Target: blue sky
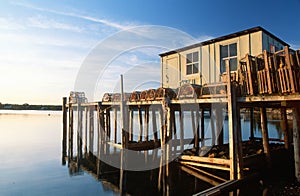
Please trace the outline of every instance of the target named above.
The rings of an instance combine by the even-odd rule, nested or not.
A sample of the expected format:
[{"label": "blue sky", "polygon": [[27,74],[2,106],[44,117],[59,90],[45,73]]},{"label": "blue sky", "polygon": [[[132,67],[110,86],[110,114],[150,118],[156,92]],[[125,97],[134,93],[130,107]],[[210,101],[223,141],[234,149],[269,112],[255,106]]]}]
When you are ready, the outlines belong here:
[{"label": "blue sky", "polygon": [[[300,48],[300,0],[279,1],[275,0],[271,1],[220,1],[213,0],[173,1],[169,0],[165,1],[152,0],[148,1],[135,0],[119,1],[114,0],[106,1],[87,1],[55,0],[48,1],[28,0],[3,0],[0,4],[0,103],[61,104],[61,96],[67,96],[69,91],[73,90],[77,75],[83,62],[93,49],[104,40],[120,31],[143,25],[160,25],[177,29],[190,35],[199,41],[224,35],[256,26],[261,26],[290,44],[292,48],[296,49]],[[126,67],[126,63],[136,63],[139,56],[143,56],[139,50],[134,52],[128,52],[130,58],[121,57],[114,62]],[[157,48],[147,53],[156,56],[154,52],[161,52]],[[144,60],[141,64],[149,67]],[[150,72],[156,72],[150,68]],[[116,77],[111,79],[117,81]],[[106,84],[97,84],[101,86]]]}]

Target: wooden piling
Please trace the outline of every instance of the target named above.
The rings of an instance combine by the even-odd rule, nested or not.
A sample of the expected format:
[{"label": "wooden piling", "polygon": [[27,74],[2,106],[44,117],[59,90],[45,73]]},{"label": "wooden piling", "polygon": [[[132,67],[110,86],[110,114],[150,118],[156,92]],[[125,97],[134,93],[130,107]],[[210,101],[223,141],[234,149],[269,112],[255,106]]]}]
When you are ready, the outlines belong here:
[{"label": "wooden piling", "polygon": [[262,136],[263,142],[264,154],[265,152],[267,159],[269,165],[270,163],[270,155],[269,138],[268,133],[267,120],[266,109],[265,107],[261,107],[260,109],[261,121]]},{"label": "wooden piling", "polygon": [[204,122],[204,108],[202,108],[201,111],[201,130],[200,128],[201,132],[201,147],[205,146],[205,137]]},{"label": "wooden piling", "polygon": [[139,136],[138,141],[141,142],[142,141],[143,133],[143,127],[142,112],[141,108],[139,105],[138,112],[139,126]]},{"label": "wooden piling", "polygon": [[134,112],[133,109],[130,109],[129,112],[129,141],[133,141],[133,126],[134,124],[133,122],[134,118],[134,114],[133,116]]},{"label": "wooden piling", "polygon": [[145,133],[144,137],[144,141],[148,141],[149,139],[149,107],[145,107],[144,120],[144,129]]},{"label": "wooden piling", "polygon": [[194,147],[198,153],[199,147],[199,120],[200,116],[199,115],[199,110],[196,110],[196,117],[195,115],[196,119],[196,123],[195,138]]},{"label": "wooden piling", "polygon": [[295,169],[295,175],[299,183],[300,181],[300,110],[299,103],[297,103],[293,108],[293,135],[294,151]]},{"label": "wooden piling", "polygon": [[210,108],[210,120],[211,130],[212,146],[215,145],[216,141],[215,128],[215,119],[216,121],[214,113],[213,108]]},{"label": "wooden piling", "polygon": [[65,159],[67,155],[67,108],[66,106],[67,102],[67,98],[65,97],[63,97],[62,111],[63,113],[63,131],[62,148],[62,164],[65,165],[66,163]]},{"label": "wooden piling", "polygon": [[223,122],[223,111],[221,107],[221,105],[218,105],[216,109],[216,127],[217,139],[218,137],[217,141],[217,145],[222,145],[224,143],[224,139]]},{"label": "wooden piling", "polygon": [[77,119],[78,120],[77,127],[77,158],[81,159],[82,157],[82,126],[83,128],[82,123],[82,108],[81,103],[78,103],[77,110],[77,116],[78,114]]},{"label": "wooden piling", "polygon": [[117,143],[117,125],[118,127],[117,122],[117,118],[118,120],[117,113],[117,108],[115,107],[113,108],[114,114],[114,143]]},{"label": "wooden piling", "polygon": [[88,132],[88,107],[85,107],[85,113],[84,111],[85,117],[85,129],[84,140],[85,138],[84,145],[84,154],[88,153],[87,152],[87,144],[88,138],[87,140]]},{"label": "wooden piling", "polygon": [[[229,134],[229,145],[230,167],[230,179],[232,180],[241,179],[243,176],[243,158],[241,153],[240,155],[241,150],[237,149],[242,147],[237,135],[238,129],[237,121],[236,94],[235,96],[236,91],[235,86],[232,85],[230,79],[228,79],[227,82],[228,107],[228,122],[229,130],[228,128]],[[226,62],[226,69],[228,77],[230,76],[230,67],[228,59]]]},{"label": "wooden piling", "polygon": [[180,124],[180,150],[183,151],[184,149],[184,111],[180,110],[179,112]]},{"label": "wooden piling", "polygon": [[[71,103],[69,103],[69,138],[68,136],[69,140],[69,146],[68,151],[69,151],[68,155],[69,159],[72,159],[73,157],[73,119],[74,121],[73,112],[73,107]],[[70,161],[67,162],[70,163]]]},{"label": "wooden piling", "polygon": [[289,150],[290,146],[290,142],[288,130],[288,125],[287,118],[286,107],[281,107],[281,126],[282,130],[284,133],[284,143],[285,149]]},{"label": "wooden piling", "polygon": [[254,109],[252,106],[250,109],[250,140],[254,140]]},{"label": "wooden piling", "polygon": [[157,128],[156,117],[156,111],[154,107],[152,107],[152,121],[153,127],[152,125],[153,128],[154,142],[157,142],[158,140]]},{"label": "wooden piling", "polygon": [[89,109],[89,153],[91,153],[92,154],[94,150],[94,106],[90,106]]}]

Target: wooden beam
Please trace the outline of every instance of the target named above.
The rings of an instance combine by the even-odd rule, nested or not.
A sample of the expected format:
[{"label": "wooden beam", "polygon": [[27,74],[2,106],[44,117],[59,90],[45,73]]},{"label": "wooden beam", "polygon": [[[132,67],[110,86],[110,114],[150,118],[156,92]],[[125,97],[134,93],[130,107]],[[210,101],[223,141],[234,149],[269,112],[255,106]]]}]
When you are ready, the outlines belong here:
[{"label": "wooden beam", "polygon": [[181,164],[186,165],[190,165],[195,166],[208,168],[222,170],[230,171],[230,167],[228,167],[220,165],[209,164],[203,163],[199,163],[187,161],[179,161]]},{"label": "wooden beam", "polygon": [[144,121],[144,132],[145,130],[144,140],[147,141],[149,140],[149,107],[147,107],[145,108]]},{"label": "wooden beam", "polygon": [[156,119],[156,109],[153,105],[152,107],[152,124],[153,124],[152,126],[153,128],[154,142],[157,142],[158,140],[157,126]]},{"label": "wooden beam", "polygon": [[[69,159],[72,159],[73,157],[73,128],[74,130],[73,123],[74,120],[73,113],[74,115],[73,110],[72,103],[69,103],[69,131],[68,142],[69,140],[68,155]],[[70,162],[71,161],[68,161],[68,165]]]},{"label": "wooden beam", "polygon": [[289,54],[289,47],[287,46],[286,45],[284,49],[285,57],[285,61],[289,74],[287,75],[289,75],[288,79],[289,77],[289,81],[291,88],[291,92],[294,93],[296,92],[295,89],[294,77],[292,76],[294,76],[293,71],[291,66],[291,62]]},{"label": "wooden beam", "polygon": [[94,106],[90,106],[89,109],[89,152],[92,153],[93,153],[94,149]]},{"label": "wooden beam", "polygon": [[198,162],[201,163],[199,162],[205,163],[216,164],[230,166],[231,163],[229,159],[213,158],[205,157],[195,156],[185,155],[181,155],[183,156],[179,156],[179,159],[186,161]]},{"label": "wooden beam", "polygon": [[133,122],[134,118],[134,114],[133,116],[134,112],[133,109],[130,109],[129,112],[129,141],[133,141],[133,126],[134,124]]},{"label": "wooden beam", "polygon": [[220,183],[220,182],[216,180],[205,174],[202,174],[202,173],[198,171],[193,171],[195,170],[188,168],[191,166],[185,165],[187,166],[183,166],[179,167],[182,168],[180,169],[191,175],[196,177],[197,178],[210,184],[214,186],[219,185]]}]

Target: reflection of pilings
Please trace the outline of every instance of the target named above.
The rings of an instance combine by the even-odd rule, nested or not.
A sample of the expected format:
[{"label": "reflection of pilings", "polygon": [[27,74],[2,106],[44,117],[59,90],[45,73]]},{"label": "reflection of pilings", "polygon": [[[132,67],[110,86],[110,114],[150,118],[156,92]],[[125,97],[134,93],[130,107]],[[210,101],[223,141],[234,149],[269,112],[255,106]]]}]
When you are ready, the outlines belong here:
[{"label": "reflection of pilings", "polygon": [[65,97],[63,97],[62,112],[63,110],[63,131],[62,148],[62,164],[65,165],[66,163],[65,159],[67,155],[67,108],[66,106],[67,102],[67,98]]}]

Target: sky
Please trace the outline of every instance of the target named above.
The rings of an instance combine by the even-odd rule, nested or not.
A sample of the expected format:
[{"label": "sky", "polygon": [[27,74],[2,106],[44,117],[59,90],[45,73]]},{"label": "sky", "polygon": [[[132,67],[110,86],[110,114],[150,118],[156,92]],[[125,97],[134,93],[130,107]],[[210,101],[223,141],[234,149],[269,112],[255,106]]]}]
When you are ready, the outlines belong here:
[{"label": "sky", "polygon": [[[78,1],[72,0],[47,0],[43,1],[35,0],[1,0],[0,6],[0,103],[28,104],[61,104],[63,96],[68,96],[70,91],[75,90],[82,72],[87,76],[94,70],[85,71],[90,67],[86,66],[95,55],[99,59],[106,59],[108,51],[112,52],[115,47],[119,47],[119,51],[114,51],[115,55],[101,67],[109,65],[110,69],[103,71],[94,72],[99,74],[89,81],[93,83],[93,99],[101,99],[101,91],[109,91],[118,89],[118,74],[124,73],[125,83],[133,85],[128,90],[134,90],[147,87],[149,83],[159,85],[159,53],[168,49],[192,42],[198,42],[257,26],[261,26],[286,42],[294,49],[300,48],[300,0],[289,0],[285,1],[271,0],[236,1],[210,0],[167,0],[163,1],[155,0],[148,1],[134,0],[119,1],[115,0],[104,1],[94,0]],[[175,32],[174,36],[162,36],[166,31],[170,33],[168,28]],[[139,79],[145,78],[145,70],[150,77],[140,83]],[[149,45],[149,34],[154,45]],[[152,26],[160,26],[160,30]],[[140,47],[142,43],[148,47]],[[127,46],[132,48],[126,50]],[[90,79],[85,77],[85,81]],[[103,50],[109,48],[112,50]]]}]

